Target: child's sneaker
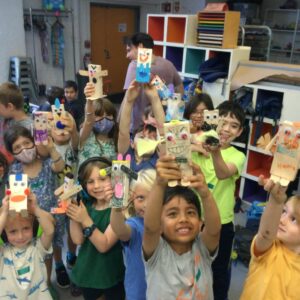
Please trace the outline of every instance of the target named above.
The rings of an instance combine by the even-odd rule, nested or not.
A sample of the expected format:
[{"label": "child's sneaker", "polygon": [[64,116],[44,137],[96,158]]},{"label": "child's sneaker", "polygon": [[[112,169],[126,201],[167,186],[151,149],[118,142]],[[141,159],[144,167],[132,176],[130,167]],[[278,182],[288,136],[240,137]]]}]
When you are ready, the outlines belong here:
[{"label": "child's sneaker", "polygon": [[66,263],[67,261],[67,268],[71,270],[74,266],[76,262],[77,256],[75,255],[68,255],[67,253]]},{"label": "child's sneaker", "polygon": [[70,292],[73,297],[78,297],[82,295],[82,291],[80,287],[79,287],[73,283],[71,282]]},{"label": "child's sneaker", "polygon": [[55,270],[56,274],[56,281],[58,286],[62,288],[68,288],[70,285],[70,280],[68,274],[64,265],[61,266]]}]

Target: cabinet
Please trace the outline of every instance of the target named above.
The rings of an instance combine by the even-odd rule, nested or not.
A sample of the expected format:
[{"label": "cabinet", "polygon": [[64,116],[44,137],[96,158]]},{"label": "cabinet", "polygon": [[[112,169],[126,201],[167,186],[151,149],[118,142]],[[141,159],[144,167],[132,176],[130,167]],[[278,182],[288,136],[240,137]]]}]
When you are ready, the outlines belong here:
[{"label": "cabinet", "polygon": [[[270,170],[273,158],[272,153],[258,147],[255,143],[255,134],[258,123],[257,119],[250,119],[250,116],[247,121],[250,122],[250,131],[247,144],[243,143],[233,143],[233,145],[243,150],[246,154],[246,162],[241,177],[239,192],[239,195],[241,199],[249,203],[255,201],[266,201],[268,196],[264,189],[258,185],[258,176],[261,174],[267,177],[270,177]],[[256,106],[256,100],[260,97],[276,96],[282,98],[283,107],[281,114],[281,120],[298,121],[299,117],[295,109],[295,105],[300,97],[300,87],[285,85],[260,82],[259,83],[246,85],[247,89],[252,90],[252,101],[254,109]],[[276,126],[274,131],[274,121],[270,119],[264,118],[260,134],[260,136],[266,134],[266,133],[275,134]]]},{"label": "cabinet", "polygon": [[265,13],[265,17],[264,24],[268,26],[272,29],[272,41],[270,55],[270,61],[280,62],[287,63],[300,63],[300,26],[299,22],[300,14],[300,10],[280,9],[268,9]]},{"label": "cabinet", "polygon": [[209,93],[213,99],[215,106],[223,101],[229,99],[230,87],[230,80],[240,60],[248,60],[250,53],[250,47],[241,46],[234,49],[225,49],[206,47],[201,47],[197,46],[197,29],[198,19],[197,15],[173,15],[149,14],[147,17],[147,32],[153,37],[155,46],[153,51],[155,55],[164,57],[172,62],[181,76],[187,78],[191,78],[198,79],[199,75],[199,66],[207,59],[220,55],[228,56],[228,77],[224,79],[219,79],[213,83],[203,83],[203,91]]}]

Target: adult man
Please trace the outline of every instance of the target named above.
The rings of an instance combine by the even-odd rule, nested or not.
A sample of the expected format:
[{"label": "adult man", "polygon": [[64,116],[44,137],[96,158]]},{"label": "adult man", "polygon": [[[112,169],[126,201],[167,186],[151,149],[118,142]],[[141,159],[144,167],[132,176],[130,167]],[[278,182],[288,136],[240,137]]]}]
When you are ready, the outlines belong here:
[{"label": "adult man", "polygon": [[[127,70],[126,78],[125,79],[124,90],[127,90],[131,82],[136,78],[136,74],[137,58],[138,48],[148,48],[153,49],[154,43],[152,37],[148,34],[139,32],[133,35],[127,42],[126,49],[127,53],[126,57],[131,60]],[[166,85],[173,84],[175,92],[183,94],[183,86],[182,81],[174,65],[168,60],[153,54],[152,57],[151,74],[157,75],[164,81]],[[149,103],[142,88],[139,97],[135,103],[133,108],[133,112],[131,120],[131,132],[135,131],[142,123],[142,117],[145,107],[149,105]],[[122,111],[123,104],[120,109]]]}]

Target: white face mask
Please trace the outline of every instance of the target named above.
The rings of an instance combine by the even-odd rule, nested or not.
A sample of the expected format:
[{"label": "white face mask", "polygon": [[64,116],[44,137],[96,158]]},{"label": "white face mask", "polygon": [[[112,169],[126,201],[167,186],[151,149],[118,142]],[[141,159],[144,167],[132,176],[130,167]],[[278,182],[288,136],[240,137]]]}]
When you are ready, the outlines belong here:
[{"label": "white face mask", "polygon": [[139,157],[142,157],[144,155],[150,155],[154,154],[159,143],[159,141],[147,138],[137,138],[136,143],[137,153]]},{"label": "white face mask", "polygon": [[18,154],[14,154],[15,159],[21,162],[26,164],[30,163],[36,158],[37,154],[36,148],[35,146],[31,148],[24,149],[19,153]]}]

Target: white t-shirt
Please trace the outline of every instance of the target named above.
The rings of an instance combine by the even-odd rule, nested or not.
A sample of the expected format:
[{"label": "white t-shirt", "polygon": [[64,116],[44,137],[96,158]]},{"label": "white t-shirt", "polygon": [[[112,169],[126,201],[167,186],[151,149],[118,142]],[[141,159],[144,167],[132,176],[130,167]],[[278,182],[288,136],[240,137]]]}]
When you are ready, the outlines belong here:
[{"label": "white t-shirt", "polygon": [[45,256],[52,253],[52,247],[48,250],[44,249],[41,243],[40,239],[35,239],[24,249],[20,249],[8,244],[0,246],[0,299],[21,299],[36,300],[40,299],[47,300],[52,300],[47,284],[47,273],[44,261]]},{"label": "white t-shirt", "polygon": [[183,300],[213,300],[212,276],[211,264],[217,254],[217,250],[212,257],[203,243],[199,235],[198,235],[193,244],[191,251],[190,251],[179,256],[162,237],[155,251],[149,260],[145,262],[147,285],[147,300],[168,300],[172,299]]}]

